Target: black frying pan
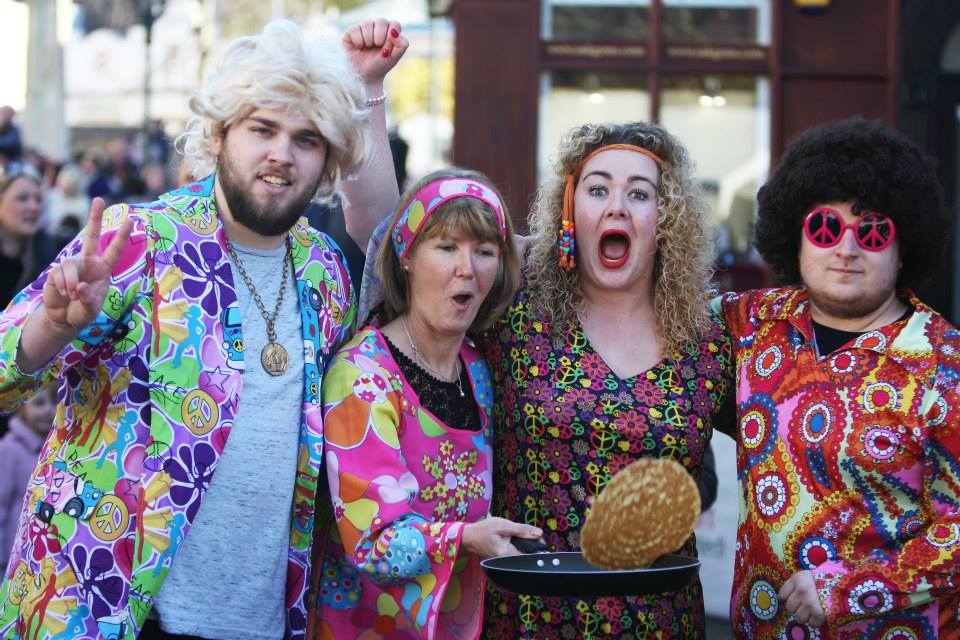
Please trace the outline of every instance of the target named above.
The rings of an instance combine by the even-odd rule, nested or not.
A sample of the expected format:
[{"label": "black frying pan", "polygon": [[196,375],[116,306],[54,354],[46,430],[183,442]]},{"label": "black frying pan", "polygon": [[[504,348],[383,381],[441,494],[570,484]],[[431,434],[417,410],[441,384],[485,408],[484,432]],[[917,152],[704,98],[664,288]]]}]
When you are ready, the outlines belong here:
[{"label": "black frying pan", "polygon": [[633,570],[607,570],[598,568],[588,563],[579,552],[557,552],[537,551],[536,548],[545,549],[542,543],[514,539],[513,543],[524,555],[494,557],[483,560],[481,564],[489,580],[500,589],[513,593],[546,596],[638,596],[678,591],[696,578],[700,565],[700,560],[688,556],[668,554],[661,557],[649,568]]}]

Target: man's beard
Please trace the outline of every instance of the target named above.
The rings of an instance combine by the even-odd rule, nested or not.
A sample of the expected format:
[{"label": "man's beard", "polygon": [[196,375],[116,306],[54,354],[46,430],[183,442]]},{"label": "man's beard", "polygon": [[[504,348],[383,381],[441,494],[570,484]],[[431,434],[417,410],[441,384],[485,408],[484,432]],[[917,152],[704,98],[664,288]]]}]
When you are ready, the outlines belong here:
[{"label": "man's beard", "polygon": [[316,182],[297,196],[284,208],[278,203],[269,200],[264,204],[260,204],[253,196],[252,192],[244,187],[234,171],[228,156],[224,152],[220,159],[218,177],[230,214],[234,221],[263,236],[276,236],[288,232],[305,212],[307,206],[316,192],[323,175],[318,176]]},{"label": "man's beard", "polygon": [[808,289],[808,294],[813,305],[822,313],[838,319],[853,320],[867,318],[873,314],[890,299],[891,291],[883,291],[872,295],[866,294],[855,299],[840,300],[826,296],[818,295]]}]

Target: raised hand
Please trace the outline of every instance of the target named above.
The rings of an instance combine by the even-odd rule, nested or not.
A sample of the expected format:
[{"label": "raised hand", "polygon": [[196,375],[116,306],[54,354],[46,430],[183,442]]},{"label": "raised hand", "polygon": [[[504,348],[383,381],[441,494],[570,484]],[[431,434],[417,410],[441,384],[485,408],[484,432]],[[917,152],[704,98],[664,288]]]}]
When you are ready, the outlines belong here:
[{"label": "raised hand", "polygon": [[61,335],[75,335],[93,322],[100,312],[107,293],[112,271],[123,251],[129,242],[132,228],[132,220],[127,218],[102,253],[98,254],[104,207],[104,200],[95,197],[91,205],[88,225],[83,239],[81,252],[77,255],[66,258],[51,268],[43,289],[43,309],[51,326]]},{"label": "raised hand", "polygon": [[510,537],[516,537],[534,540],[542,536],[542,530],[533,526],[512,521],[497,517],[489,517],[479,521],[468,524],[464,527],[461,544],[465,550],[484,559],[490,557],[510,555],[516,555],[520,553],[510,541]]},{"label": "raised hand", "polygon": [[395,66],[409,46],[409,41],[401,34],[402,26],[397,22],[384,19],[366,21],[350,26],[343,37],[343,45],[355,70],[360,74],[366,84],[381,82],[390,70]]}]

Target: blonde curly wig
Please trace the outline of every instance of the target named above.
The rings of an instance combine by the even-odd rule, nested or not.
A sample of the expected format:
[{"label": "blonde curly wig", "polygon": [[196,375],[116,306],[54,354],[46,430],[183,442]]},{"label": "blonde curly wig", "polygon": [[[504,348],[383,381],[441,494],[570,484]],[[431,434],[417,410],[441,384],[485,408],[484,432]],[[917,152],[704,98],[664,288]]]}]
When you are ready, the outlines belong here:
[{"label": "blonde curly wig", "polygon": [[709,313],[707,296],[713,271],[714,253],[713,230],[708,210],[693,175],[694,167],[688,153],[678,140],[661,127],[641,121],[615,124],[588,124],[572,129],[562,140],[552,178],[540,188],[528,222],[532,238],[524,274],[531,290],[531,302],[537,312],[558,327],[574,322],[584,306],[579,270],[565,271],[560,267],[558,247],[565,180],[585,157],[598,148],[617,143],[637,145],[651,151],[663,159],[657,197],[659,215],[656,238],[657,252],[654,268],[654,305],[657,316],[657,332],[667,358],[697,342],[707,327]]},{"label": "blonde curly wig", "polygon": [[204,176],[216,168],[217,159],[212,150],[213,138],[224,134],[231,126],[258,109],[279,110],[309,119],[321,134],[328,147],[324,175],[314,199],[327,200],[339,193],[342,180],[360,166],[368,155],[371,143],[366,122],[370,112],[365,106],[365,92],[361,80],[338,44],[316,39],[307,41],[299,27],[288,20],[275,20],[266,25],[262,33],[238,38],[229,45],[222,64],[190,100],[190,107],[195,115],[177,141],[195,176]]}]

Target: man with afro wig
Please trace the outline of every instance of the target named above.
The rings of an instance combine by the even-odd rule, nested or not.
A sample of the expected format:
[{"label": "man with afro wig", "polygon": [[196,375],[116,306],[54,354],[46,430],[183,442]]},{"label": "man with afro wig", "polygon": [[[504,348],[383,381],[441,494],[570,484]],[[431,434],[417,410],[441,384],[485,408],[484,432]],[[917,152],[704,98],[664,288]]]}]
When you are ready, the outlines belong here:
[{"label": "man with afro wig", "polygon": [[960,332],[918,298],[913,291],[931,277],[943,256],[951,229],[933,164],[910,140],[876,122],[853,118],[809,129],[791,143],[760,194],[754,245],[784,284],[781,288],[728,294],[714,301],[733,336],[737,386],[738,476],[742,487],[731,611],[737,638],[958,638],[960,540]]}]

